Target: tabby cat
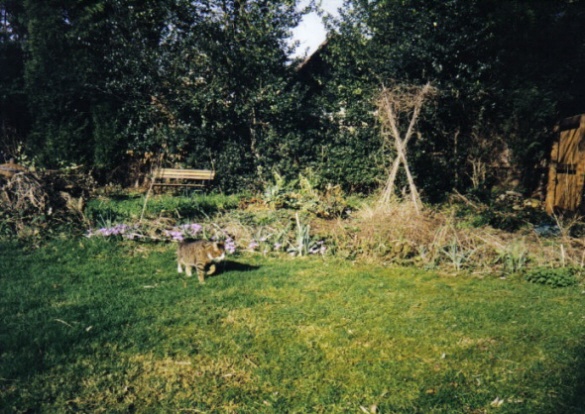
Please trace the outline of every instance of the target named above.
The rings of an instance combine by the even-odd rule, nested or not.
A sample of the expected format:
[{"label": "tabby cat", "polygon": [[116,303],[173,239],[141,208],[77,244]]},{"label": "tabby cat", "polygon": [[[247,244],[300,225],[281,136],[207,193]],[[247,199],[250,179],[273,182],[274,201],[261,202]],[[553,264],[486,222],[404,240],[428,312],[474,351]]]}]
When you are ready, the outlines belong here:
[{"label": "tabby cat", "polygon": [[225,257],[225,245],[221,242],[214,242],[202,240],[197,240],[193,241],[183,241],[179,242],[177,253],[178,263],[178,272],[182,274],[184,267],[188,277],[192,276],[192,267],[196,268],[198,278],[200,283],[205,283],[205,275],[210,275],[214,273],[216,269],[215,263],[222,261]]}]

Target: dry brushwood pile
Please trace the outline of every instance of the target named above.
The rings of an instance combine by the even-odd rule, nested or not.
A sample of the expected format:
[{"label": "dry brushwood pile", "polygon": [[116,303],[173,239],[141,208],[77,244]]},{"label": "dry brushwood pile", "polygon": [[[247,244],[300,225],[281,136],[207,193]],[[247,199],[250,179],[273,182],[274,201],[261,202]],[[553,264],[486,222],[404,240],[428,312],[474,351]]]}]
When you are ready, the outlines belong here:
[{"label": "dry brushwood pile", "polygon": [[5,211],[17,215],[29,215],[44,214],[47,204],[48,196],[41,183],[37,177],[31,173],[22,172],[14,174],[2,185],[0,193],[0,206]]},{"label": "dry brushwood pile", "polygon": [[2,228],[18,235],[35,234],[53,224],[78,224],[83,223],[85,219],[83,213],[85,202],[95,187],[93,180],[88,175],[76,173],[56,171],[48,171],[40,173],[34,173],[22,168],[9,170],[4,168],[0,178],[0,222]]}]

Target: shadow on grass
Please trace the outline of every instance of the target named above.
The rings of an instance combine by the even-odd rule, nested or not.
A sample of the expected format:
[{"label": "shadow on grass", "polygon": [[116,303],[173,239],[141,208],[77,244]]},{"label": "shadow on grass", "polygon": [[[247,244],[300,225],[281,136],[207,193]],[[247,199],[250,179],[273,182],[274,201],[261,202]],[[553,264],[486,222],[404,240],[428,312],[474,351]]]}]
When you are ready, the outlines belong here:
[{"label": "shadow on grass", "polygon": [[256,270],[260,268],[260,266],[251,265],[243,263],[230,260],[225,260],[220,267],[220,270],[223,272],[235,271],[240,272],[247,272]]},{"label": "shadow on grass", "polygon": [[206,277],[222,277],[222,275],[228,272],[250,272],[259,269],[260,267],[230,260],[226,260],[216,265],[216,271],[212,274]]},{"label": "shadow on grass", "polygon": [[[420,396],[415,404],[417,408],[414,412],[458,413],[479,413],[490,407],[497,408],[500,412],[510,414],[581,414],[585,413],[585,347],[577,347],[569,352],[569,361],[575,364],[570,366],[564,365],[557,370],[550,370],[549,366],[536,366],[528,369],[523,378],[519,382],[518,394],[508,396],[501,395],[494,389],[489,398],[485,398],[485,389],[477,383],[475,378],[465,375],[462,371],[450,370],[440,378],[430,382],[421,389]],[[546,390],[547,396],[532,394],[535,389]],[[530,385],[530,390],[520,384],[522,381]]]},{"label": "shadow on grass", "polygon": [[585,347],[581,346],[574,351],[576,363],[565,375],[564,382],[566,386],[565,396],[561,400],[566,402],[566,406],[560,407],[555,413],[581,413],[585,412]]}]

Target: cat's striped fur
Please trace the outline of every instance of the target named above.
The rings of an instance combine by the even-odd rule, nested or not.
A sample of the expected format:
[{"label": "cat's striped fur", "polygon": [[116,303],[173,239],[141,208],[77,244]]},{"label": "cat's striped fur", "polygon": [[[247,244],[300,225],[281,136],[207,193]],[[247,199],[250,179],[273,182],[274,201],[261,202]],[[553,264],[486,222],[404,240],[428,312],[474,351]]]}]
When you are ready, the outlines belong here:
[{"label": "cat's striped fur", "polygon": [[214,273],[216,269],[215,263],[219,262],[225,258],[225,245],[221,242],[214,242],[202,240],[188,241],[179,242],[177,253],[178,267],[178,272],[182,274],[184,266],[187,277],[192,276],[192,268],[195,267],[197,272],[198,278],[200,283],[205,283],[205,275],[210,275]]}]

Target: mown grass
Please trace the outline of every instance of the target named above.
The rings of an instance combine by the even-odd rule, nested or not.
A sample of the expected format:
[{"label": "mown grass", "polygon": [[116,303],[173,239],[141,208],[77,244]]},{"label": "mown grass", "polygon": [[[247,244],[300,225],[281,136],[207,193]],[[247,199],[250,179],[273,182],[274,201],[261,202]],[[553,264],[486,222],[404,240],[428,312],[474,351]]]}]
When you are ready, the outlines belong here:
[{"label": "mown grass", "polygon": [[219,274],[204,285],[176,274],[173,247],[169,244],[142,245],[97,239],[57,240],[30,252],[16,243],[0,243],[0,406],[3,412],[125,412],[294,413],[582,413],[585,402],[585,305],[581,287],[553,288],[524,282],[518,278],[496,278],[448,277],[414,268],[357,265],[335,259],[246,256],[231,257]]},{"label": "mown grass", "polygon": [[218,194],[205,194],[195,193],[191,195],[175,196],[169,196],[164,194],[151,196],[145,201],[146,194],[134,194],[128,193],[113,197],[100,197],[90,200],[85,211],[86,216],[92,223],[103,224],[114,222],[130,221],[139,219],[143,214],[144,208],[144,217],[149,218],[163,217],[178,218],[199,218],[219,212],[237,208],[241,196]]}]

